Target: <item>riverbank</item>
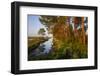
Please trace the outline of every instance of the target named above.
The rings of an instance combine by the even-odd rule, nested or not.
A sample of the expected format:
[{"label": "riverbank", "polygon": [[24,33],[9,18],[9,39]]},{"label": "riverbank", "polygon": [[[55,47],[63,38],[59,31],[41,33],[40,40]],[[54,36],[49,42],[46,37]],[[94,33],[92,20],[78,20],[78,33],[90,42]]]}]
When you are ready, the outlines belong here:
[{"label": "riverbank", "polygon": [[29,37],[28,40],[28,54],[29,54],[35,49],[42,43],[48,40],[50,38],[46,37]]}]

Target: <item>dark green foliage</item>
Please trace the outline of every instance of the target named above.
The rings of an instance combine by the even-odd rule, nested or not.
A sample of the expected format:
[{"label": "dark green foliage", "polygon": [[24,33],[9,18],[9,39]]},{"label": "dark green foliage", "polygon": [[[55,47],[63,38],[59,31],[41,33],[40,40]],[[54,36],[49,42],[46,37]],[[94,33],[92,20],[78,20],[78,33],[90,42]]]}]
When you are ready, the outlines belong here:
[{"label": "dark green foliage", "polygon": [[41,28],[38,32],[38,34],[45,35],[45,31],[44,28]]},{"label": "dark green foliage", "polygon": [[40,20],[41,23],[47,27],[52,26],[50,25],[55,25],[53,24],[57,22],[57,20],[58,17],[56,16],[40,16],[39,20]]}]

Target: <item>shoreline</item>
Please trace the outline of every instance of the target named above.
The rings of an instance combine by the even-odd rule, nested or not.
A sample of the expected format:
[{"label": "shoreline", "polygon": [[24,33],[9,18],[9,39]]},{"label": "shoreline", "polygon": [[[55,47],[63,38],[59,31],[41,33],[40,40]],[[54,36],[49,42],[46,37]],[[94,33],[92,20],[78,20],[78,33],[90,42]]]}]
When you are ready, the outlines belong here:
[{"label": "shoreline", "polygon": [[39,47],[41,43],[45,43],[44,42],[49,40],[49,37],[48,39],[44,39],[35,44],[34,44],[29,47],[28,48],[28,54],[29,54],[34,50]]}]

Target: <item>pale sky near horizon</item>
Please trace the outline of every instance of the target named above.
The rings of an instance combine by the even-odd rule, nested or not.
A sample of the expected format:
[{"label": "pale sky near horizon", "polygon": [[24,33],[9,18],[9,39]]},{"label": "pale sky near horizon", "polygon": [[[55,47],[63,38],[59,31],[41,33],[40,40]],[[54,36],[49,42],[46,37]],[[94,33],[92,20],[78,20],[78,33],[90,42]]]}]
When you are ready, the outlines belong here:
[{"label": "pale sky near horizon", "polygon": [[44,28],[47,34],[47,32],[45,26],[41,24],[41,22],[39,20],[39,16],[37,15],[28,15],[27,17],[28,25],[27,23],[28,27],[28,30],[27,28],[28,34],[28,36],[38,36],[38,32],[40,28]]}]

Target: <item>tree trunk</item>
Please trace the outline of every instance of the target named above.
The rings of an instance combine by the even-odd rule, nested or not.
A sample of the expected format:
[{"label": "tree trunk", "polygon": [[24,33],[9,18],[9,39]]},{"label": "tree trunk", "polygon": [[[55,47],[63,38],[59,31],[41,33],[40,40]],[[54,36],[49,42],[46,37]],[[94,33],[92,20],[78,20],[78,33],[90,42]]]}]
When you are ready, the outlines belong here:
[{"label": "tree trunk", "polygon": [[82,22],[81,26],[82,30],[82,35],[83,39],[82,37],[83,41],[82,39],[84,45],[85,43],[85,34],[84,23],[84,17],[82,17]]}]

